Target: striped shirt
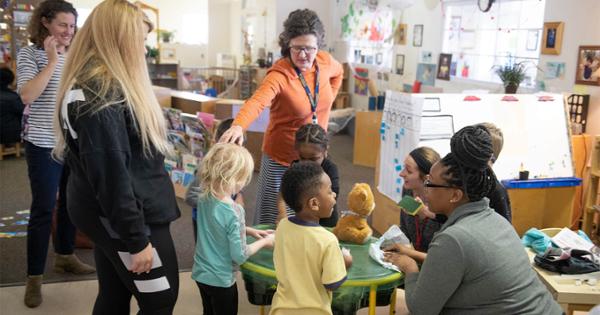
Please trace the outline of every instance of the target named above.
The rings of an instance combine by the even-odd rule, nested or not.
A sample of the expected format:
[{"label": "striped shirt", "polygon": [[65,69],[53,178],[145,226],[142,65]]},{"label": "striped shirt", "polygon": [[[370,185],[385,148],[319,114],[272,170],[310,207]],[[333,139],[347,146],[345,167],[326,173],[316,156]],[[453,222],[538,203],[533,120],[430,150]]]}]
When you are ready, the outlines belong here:
[{"label": "striped shirt", "polygon": [[[53,148],[55,144],[53,125],[53,119],[57,92],[65,59],[65,54],[59,54],[58,63],[52,76],[48,84],[40,96],[31,104],[27,104],[29,111],[28,119],[24,122],[23,126],[24,130],[23,139],[37,146],[47,148]],[[17,61],[17,86],[19,94],[22,87],[40,73],[48,64],[48,60],[47,55],[44,49],[33,46],[29,46],[21,49],[18,54]]]}]

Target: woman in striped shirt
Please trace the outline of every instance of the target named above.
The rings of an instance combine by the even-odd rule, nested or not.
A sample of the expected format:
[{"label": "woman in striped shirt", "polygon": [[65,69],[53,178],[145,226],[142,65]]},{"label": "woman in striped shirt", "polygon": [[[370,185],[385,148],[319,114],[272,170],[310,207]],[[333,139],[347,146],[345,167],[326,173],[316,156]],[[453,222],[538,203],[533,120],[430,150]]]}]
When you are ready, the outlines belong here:
[{"label": "woman in striped shirt", "polygon": [[[27,241],[27,268],[28,276],[24,302],[29,307],[37,307],[42,303],[41,287],[48,247],[53,210],[56,204],[56,196],[59,184],[66,183],[66,173],[61,164],[52,159],[51,152],[54,146],[53,116],[56,99],[56,95],[67,50],[75,33],[77,13],[71,3],[60,0],[43,1],[34,11],[28,29],[33,45],[20,49],[17,60],[17,77],[18,91],[24,104],[27,105],[23,127],[29,178],[32,195]],[[56,254],[55,271],[62,272],[68,271],[77,274],[91,273],[95,271],[91,266],[81,263],[73,253],[74,249],[75,228],[68,217],[63,190],[61,188],[57,216],[57,231],[54,246]]]}]

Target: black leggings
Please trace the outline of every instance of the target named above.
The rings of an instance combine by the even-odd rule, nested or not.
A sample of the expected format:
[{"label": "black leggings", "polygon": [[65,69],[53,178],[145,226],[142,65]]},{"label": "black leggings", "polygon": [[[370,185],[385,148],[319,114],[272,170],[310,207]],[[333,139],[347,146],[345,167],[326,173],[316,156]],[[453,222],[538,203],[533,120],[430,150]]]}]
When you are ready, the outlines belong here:
[{"label": "black leggings", "polygon": [[126,247],[123,242],[116,238],[116,233],[109,227],[106,219],[102,219],[88,212],[69,209],[74,224],[95,242],[95,257],[99,286],[99,290],[92,314],[101,314],[128,315],[130,311],[130,302],[132,295],[137,299],[140,310],[138,314],[172,314],[178,296],[179,280],[177,259],[168,224],[154,225],[149,226],[149,239],[160,260],[161,266],[154,267],[150,272],[138,275],[127,270],[122,255],[127,260],[128,255]]},{"label": "black leggings", "polygon": [[208,285],[198,282],[196,282],[199,288],[203,305],[203,315],[236,315],[238,312],[238,296],[237,285],[235,282],[233,286],[227,288],[223,287],[217,287]]}]

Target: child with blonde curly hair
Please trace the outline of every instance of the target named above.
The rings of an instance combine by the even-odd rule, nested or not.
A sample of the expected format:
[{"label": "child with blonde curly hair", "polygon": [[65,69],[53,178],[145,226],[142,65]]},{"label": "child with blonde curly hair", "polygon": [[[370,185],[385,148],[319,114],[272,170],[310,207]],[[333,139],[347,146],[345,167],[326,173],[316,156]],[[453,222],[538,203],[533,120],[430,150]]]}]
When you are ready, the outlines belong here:
[{"label": "child with blonde curly hair", "polygon": [[[197,282],[203,302],[204,314],[237,314],[238,302],[237,286],[235,282],[235,274],[240,264],[263,247],[272,247],[274,240],[273,231],[261,231],[245,226],[245,212],[243,207],[233,201],[231,197],[237,193],[250,182],[254,166],[252,157],[246,148],[233,144],[221,143],[213,146],[204,158],[199,173],[199,177],[202,188],[198,201],[197,226],[197,240],[192,273],[192,278]],[[258,240],[252,244],[246,245],[246,234],[254,237]]]}]

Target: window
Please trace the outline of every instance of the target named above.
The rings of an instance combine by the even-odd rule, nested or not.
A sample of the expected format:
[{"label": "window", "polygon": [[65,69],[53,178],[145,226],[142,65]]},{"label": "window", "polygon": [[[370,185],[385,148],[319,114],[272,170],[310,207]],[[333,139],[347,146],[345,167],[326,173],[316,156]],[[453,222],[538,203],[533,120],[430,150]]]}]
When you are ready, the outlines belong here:
[{"label": "window", "polygon": [[486,13],[481,12],[474,1],[447,1],[444,10],[443,53],[452,53],[451,76],[489,82],[501,82],[492,69],[496,65],[504,65],[519,62],[530,63],[525,80],[522,84],[529,86],[535,85],[543,25],[543,17],[545,5],[545,0],[507,0],[495,2],[490,10]]}]

